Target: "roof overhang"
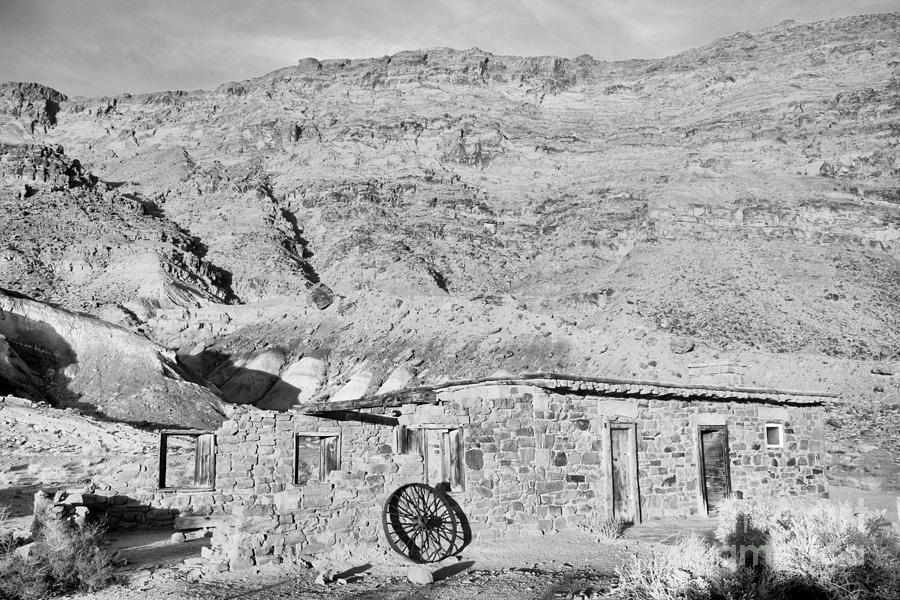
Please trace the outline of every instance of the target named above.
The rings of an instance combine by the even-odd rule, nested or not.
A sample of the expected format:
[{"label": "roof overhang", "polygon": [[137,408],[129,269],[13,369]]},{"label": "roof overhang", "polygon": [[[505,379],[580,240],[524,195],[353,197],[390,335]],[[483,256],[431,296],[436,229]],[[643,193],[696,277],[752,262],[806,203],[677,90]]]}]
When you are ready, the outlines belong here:
[{"label": "roof overhang", "polygon": [[327,397],[321,397],[294,410],[303,414],[314,415],[365,409],[398,407],[410,404],[429,404],[446,401],[440,398],[441,392],[489,386],[527,386],[540,388],[551,392],[602,397],[606,396],[668,400],[698,400],[732,402],[747,402],[786,405],[820,405],[837,397],[822,392],[743,387],[727,387],[579,376],[554,373],[524,373],[516,376],[506,376],[454,381],[438,384],[398,390],[347,401],[329,402]]}]

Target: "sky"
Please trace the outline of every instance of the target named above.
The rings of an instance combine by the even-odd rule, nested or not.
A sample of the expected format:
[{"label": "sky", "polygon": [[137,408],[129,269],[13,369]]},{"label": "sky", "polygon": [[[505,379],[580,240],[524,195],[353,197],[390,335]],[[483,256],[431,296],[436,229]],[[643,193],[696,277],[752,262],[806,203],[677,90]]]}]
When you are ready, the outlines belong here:
[{"label": "sky", "polygon": [[381,56],[403,50],[443,46],[465,49],[476,47],[498,54],[576,56],[586,53],[600,60],[661,57],[706,44],[721,36],[764,28],[788,19],[806,22],[852,15],[900,10],[900,0],[0,0],[0,81],[37,81],[69,95],[107,95],[176,89],[213,88],[225,82],[250,78],[293,64],[301,57],[350,58]]}]

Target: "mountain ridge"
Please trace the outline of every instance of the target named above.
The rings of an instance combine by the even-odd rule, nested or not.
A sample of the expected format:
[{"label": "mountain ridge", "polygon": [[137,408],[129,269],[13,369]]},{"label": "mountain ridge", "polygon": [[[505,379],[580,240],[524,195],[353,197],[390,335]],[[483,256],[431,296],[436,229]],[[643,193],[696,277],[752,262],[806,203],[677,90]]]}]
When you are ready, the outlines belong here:
[{"label": "mountain ridge", "polygon": [[[672,57],[607,63],[587,57],[499,57],[477,49],[410,51],[372,60],[302,59],[295,65],[210,90],[60,100],[55,124],[29,129],[19,115],[0,114],[0,141],[10,148],[0,159],[2,226],[23,230],[5,252],[25,259],[0,261],[0,285],[117,322],[178,352],[179,360],[204,376],[225,372],[244,378],[229,387],[236,402],[260,402],[287,372],[301,372],[319,393],[339,390],[350,382],[372,394],[401,367],[415,384],[509,372],[548,370],[644,379],[691,379],[691,365],[724,360],[741,365],[747,385],[822,389],[841,396],[829,438],[835,461],[851,470],[871,462],[869,478],[887,481],[897,468],[898,378],[872,373],[876,365],[900,361],[900,163],[897,158],[900,95],[900,13],[803,24],[785,23],[754,33],[738,33]],[[60,223],[79,223],[80,243],[59,242],[70,264],[85,265],[80,278],[60,268],[56,255],[39,255],[42,211]],[[62,175],[75,159],[97,182],[73,187]],[[138,272],[153,264],[154,285],[133,286],[117,264]],[[875,453],[850,454],[864,430],[881,441]],[[114,259],[100,262],[89,253],[110,245],[99,238],[115,234]],[[21,148],[53,148],[36,159]],[[165,233],[151,254],[137,251]],[[128,215],[108,233],[112,215]]]}]

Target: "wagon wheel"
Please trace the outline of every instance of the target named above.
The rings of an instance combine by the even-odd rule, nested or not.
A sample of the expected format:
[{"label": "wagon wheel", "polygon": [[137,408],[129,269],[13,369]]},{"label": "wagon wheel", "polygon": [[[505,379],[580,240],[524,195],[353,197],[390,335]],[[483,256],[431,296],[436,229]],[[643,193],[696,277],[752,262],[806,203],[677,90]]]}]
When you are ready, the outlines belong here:
[{"label": "wagon wheel", "polygon": [[387,540],[392,549],[418,563],[437,562],[453,554],[457,547],[458,529],[458,522],[454,511],[444,494],[424,484],[418,483],[410,483],[399,488],[392,493],[384,505],[382,517],[383,526]]}]

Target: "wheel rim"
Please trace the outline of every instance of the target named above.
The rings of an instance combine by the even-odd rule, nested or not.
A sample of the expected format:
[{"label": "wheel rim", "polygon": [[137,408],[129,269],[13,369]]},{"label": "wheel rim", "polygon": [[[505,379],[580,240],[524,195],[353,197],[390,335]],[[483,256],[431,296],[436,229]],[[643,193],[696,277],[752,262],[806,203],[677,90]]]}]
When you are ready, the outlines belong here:
[{"label": "wheel rim", "polygon": [[387,540],[392,549],[418,563],[437,562],[453,554],[456,549],[458,536],[457,528],[458,522],[454,510],[444,494],[424,484],[412,483],[403,486],[394,491],[385,503],[383,511],[383,526]]}]

